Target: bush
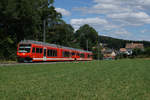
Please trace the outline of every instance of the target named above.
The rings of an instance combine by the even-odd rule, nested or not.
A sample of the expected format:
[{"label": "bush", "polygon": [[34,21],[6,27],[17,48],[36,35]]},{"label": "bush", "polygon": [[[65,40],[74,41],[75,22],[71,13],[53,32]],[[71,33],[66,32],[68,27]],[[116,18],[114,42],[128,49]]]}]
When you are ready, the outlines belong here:
[{"label": "bush", "polygon": [[148,56],[149,58],[150,56],[150,47],[149,47],[145,49],[144,54]]}]

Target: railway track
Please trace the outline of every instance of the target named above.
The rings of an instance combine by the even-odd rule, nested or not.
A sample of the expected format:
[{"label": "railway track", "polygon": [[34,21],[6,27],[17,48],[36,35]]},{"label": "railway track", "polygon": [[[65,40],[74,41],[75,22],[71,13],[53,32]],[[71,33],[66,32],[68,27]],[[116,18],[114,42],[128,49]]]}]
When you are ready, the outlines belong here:
[{"label": "railway track", "polygon": [[[64,62],[41,62],[27,63],[17,63],[19,62],[11,63],[0,63],[0,67],[8,66],[21,65],[26,65],[39,64],[50,64],[63,63],[78,63],[80,61],[68,61]],[[84,62],[90,62],[88,61],[81,61]]]}]

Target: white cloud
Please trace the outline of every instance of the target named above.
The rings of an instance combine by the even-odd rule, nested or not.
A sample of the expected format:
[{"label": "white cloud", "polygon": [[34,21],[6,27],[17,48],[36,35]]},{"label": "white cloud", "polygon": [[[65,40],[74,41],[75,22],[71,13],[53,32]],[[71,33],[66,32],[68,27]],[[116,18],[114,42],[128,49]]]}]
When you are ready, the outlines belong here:
[{"label": "white cloud", "polygon": [[126,30],[127,29],[121,28],[117,28],[113,30],[107,32],[107,36],[110,36],[115,38],[126,39],[133,40],[133,34]]},{"label": "white cloud", "polygon": [[141,33],[143,34],[147,32],[149,30],[145,29],[140,31],[142,32]]},{"label": "white cloud", "polygon": [[70,24],[71,22],[71,26],[72,24],[76,31],[80,26],[81,26],[85,24],[88,24],[95,28],[97,31],[103,30],[107,30],[118,27],[110,23],[105,19],[99,18],[100,17],[96,17],[94,18],[85,18],[75,19],[71,19]]},{"label": "white cloud", "polygon": [[81,11],[84,13],[89,14],[102,14],[108,17],[113,23],[113,21],[117,21],[121,22],[118,24],[121,24],[125,26],[129,25],[138,26],[146,24],[150,24],[150,17],[146,11],[144,10],[150,10],[150,0],[92,0],[97,4],[95,4],[91,7],[75,8],[74,9],[74,10]]},{"label": "white cloud", "polygon": [[142,32],[140,33],[145,34],[149,34],[150,33],[150,29],[144,29],[140,31]]},{"label": "white cloud", "polygon": [[91,13],[96,14],[94,13],[98,14],[102,14],[115,13],[126,12],[130,12],[133,10],[129,7],[131,6],[129,6],[124,2],[127,0],[94,0],[94,1],[96,4],[91,7],[75,8],[75,10],[82,11],[84,12],[82,13]]},{"label": "white cloud", "polygon": [[113,4],[109,4],[105,3],[103,4],[99,3],[101,4],[97,4],[90,8],[86,7],[78,8],[79,7],[73,8],[73,10],[80,11],[83,13],[88,14],[107,14],[114,13],[127,12],[131,12],[131,9],[128,7],[122,7],[119,5]]},{"label": "white cloud", "polygon": [[150,16],[144,12],[139,12],[135,13],[131,12],[133,13],[126,13],[112,14],[107,15],[107,17],[108,17],[114,20],[119,21],[127,25],[134,25],[138,26],[139,25],[150,24]]},{"label": "white cloud", "polygon": [[[119,9],[115,10],[117,9],[112,9],[112,13],[113,12],[120,10],[121,12],[126,11],[133,11],[131,12],[142,10],[148,10],[149,12],[150,8],[150,0],[92,0],[97,4],[95,5],[100,5],[98,6],[103,5],[104,5],[104,4],[108,6],[108,8],[111,3],[112,7],[110,8],[114,8],[116,6],[118,8],[122,8],[120,9]],[[104,7],[103,7],[104,9],[106,8]]]},{"label": "white cloud", "polygon": [[55,8],[58,13],[59,11],[62,15],[66,16],[70,16],[71,14],[68,10],[61,8]]},{"label": "white cloud", "polygon": [[124,12],[131,12],[131,9],[127,8],[129,7],[124,7],[126,8],[119,6],[121,5],[111,4],[107,4],[103,3],[105,4],[98,4],[93,6],[93,9],[92,7],[90,11],[89,9],[89,13],[93,13],[102,14],[117,13]]},{"label": "white cloud", "polygon": [[78,19],[73,19],[71,20],[71,24],[79,24],[77,25],[86,24],[90,24],[94,25],[101,24],[107,24],[108,23],[105,19],[101,19],[97,17],[95,18],[88,18],[82,19],[84,18]]},{"label": "white cloud", "polygon": [[129,36],[131,33],[126,30],[121,28],[122,29],[119,29],[113,32],[112,34],[118,36],[126,36],[124,35],[128,36],[127,35]]}]

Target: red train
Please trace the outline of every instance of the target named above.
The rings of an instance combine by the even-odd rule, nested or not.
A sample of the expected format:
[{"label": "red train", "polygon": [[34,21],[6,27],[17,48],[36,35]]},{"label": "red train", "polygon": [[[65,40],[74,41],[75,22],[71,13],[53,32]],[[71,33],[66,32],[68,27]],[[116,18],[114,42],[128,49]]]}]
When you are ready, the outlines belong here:
[{"label": "red train", "polygon": [[17,52],[18,61],[21,62],[29,62],[46,61],[76,61],[74,60],[81,61],[87,61],[92,60],[92,54],[93,56],[92,52],[87,51],[79,49],[71,48],[58,45],[52,44],[41,42],[29,40],[25,40],[21,41],[18,45]]}]

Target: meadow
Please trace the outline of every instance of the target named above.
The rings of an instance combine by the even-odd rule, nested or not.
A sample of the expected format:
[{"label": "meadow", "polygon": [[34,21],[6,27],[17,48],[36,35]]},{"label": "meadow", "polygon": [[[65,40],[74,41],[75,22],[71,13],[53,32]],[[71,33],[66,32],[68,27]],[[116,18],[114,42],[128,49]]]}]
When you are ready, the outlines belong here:
[{"label": "meadow", "polygon": [[64,63],[50,64],[38,64],[28,65],[0,66],[0,100],[150,100],[150,59],[127,59],[125,60],[103,61],[81,62]]}]

